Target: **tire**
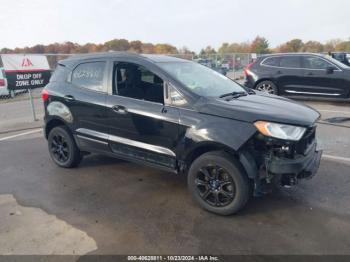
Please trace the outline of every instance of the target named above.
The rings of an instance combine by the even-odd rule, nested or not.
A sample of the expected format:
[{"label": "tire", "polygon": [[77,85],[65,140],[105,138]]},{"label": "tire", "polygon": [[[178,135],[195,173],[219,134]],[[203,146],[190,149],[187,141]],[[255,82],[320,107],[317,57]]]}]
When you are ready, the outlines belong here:
[{"label": "tire", "polygon": [[276,85],[271,81],[265,80],[267,81],[263,81],[257,84],[255,88],[256,90],[264,92],[270,94],[278,95],[278,89]]},{"label": "tire", "polygon": [[231,156],[224,152],[218,151],[204,153],[194,161],[190,167],[188,174],[188,187],[195,201],[203,208],[211,212],[221,215],[230,215],[236,213],[246,205],[250,195],[249,180],[238,161],[237,161]]},{"label": "tire", "polygon": [[54,127],[50,132],[48,136],[48,146],[51,158],[57,165],[61,167],[68,168],[76,167],[80,163],[82,159],[82,155],[74,140],[74,139],[67,127],[63,126]]}]

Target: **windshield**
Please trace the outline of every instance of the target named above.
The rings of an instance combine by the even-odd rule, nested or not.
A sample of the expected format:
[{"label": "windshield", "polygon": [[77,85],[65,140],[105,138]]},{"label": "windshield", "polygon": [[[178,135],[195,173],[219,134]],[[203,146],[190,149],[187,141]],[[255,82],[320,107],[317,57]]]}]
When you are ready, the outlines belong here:
[{"label": "windshield", "polygon": [[213,97],[218,97],[224,94],[235,92],[245,92],[246,90],[242,87],[230,79],[219,73],[215,71],[197,63],[191,62],[167,62],[165,63],[159,63],[158,65],[167,72],[173,77],[195,93],[202,96]]}]

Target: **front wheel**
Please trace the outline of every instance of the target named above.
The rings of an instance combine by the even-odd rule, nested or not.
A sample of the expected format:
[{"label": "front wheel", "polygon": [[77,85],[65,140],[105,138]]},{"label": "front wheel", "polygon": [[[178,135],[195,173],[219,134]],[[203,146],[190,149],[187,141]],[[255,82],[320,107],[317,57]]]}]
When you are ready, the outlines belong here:
[{"label": "front wheel", "polygon": [[261,91],[266,93],[271,94],[277,95],[278,93],[278,89],[276,85],[271,81],[266,81],[259,82],[255,88],[256,90]]},{"label": "front wheel", "polygon": [[50,132],[48,136],[48,144],[50,155],[53,160],[57,165],[61,167],[68,168],[74,167],[78,165],[82,159],[81,153],[68,129],[64,126],[60,126],[53,128]]},{"label": "front wheel", "polygon": [[202,155],[193,162],[189,170],[188,177],[188,187],[194,199],[205,209],[211,212],[222,215],[228,215],[236,213],[245,206],[249,198],[249,182],[247,177],[238,162],[234,160],[231,156],[223,152],[216,151],[214,152],[209,152]]}]

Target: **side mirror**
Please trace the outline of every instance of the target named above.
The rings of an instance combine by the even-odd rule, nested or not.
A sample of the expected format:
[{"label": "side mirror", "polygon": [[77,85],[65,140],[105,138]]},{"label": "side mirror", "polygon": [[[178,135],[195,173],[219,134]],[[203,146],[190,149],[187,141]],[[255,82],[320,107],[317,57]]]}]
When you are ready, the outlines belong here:
[{"label": "side mirror", "polygon": [[332,74],[334,72],[335,68],[330,66],[326,68],[326,73],[328,74]]}]

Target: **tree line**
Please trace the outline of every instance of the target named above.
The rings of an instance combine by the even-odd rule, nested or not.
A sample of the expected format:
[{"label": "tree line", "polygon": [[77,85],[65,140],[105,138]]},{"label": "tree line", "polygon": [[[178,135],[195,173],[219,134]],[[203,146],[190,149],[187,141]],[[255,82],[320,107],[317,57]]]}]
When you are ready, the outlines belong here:
[{"label": "tree line", "polygon": [[[139,53],[170,54],[185,54],[194,56],[197,54],[186,47],[178,48],[170,44],[158,43],[159,44],[145,43],[137,40],[135,41],[129,41],[125,39],[114,39],[101,44],[89,43],[82,45],[73,42],[55,43],[47,45],[40,45],[40,44],[30,47],[19,48],[19,47],[13,49],[5,48],[0,49],[0,53],[42,53],[65,54],[85,53],[111,51],[127,51]],[[339,39],[334,39],[323,43],[316,41],[310,41],[304,42],[300,39],[293,39],[274,48],[271,48],[269,42],[265,37],[257,36],[254,40],[240,43],[223,43],[218,49],[208,46],[202,49],[199,53],[199,55],[206,55],[230,53],[256,53],[261,54],[265,53],[288,52],[310,52],[319,53],[324,52],[343,51],[350,52],[350,39],[346,41]]]},{"label": "tree line", "polygon": [[333,52],[350,52],[350,39],[346,41],[339,39],[328,40],[325,44],[317,41],[308,41],[304,42],[300,39],[293,39],[274,48],[271,48],[269,43],[267,39],[263,37],[257,36],[254,40],[250,42],[234,43],[224,43],[216,50],[209,46],[201,50],[200,54],[213,54],[217,53],[221,54],[228,53],[256,53],[260,54],[269,53],[277,53],[300,52],[324,53]]},{"label": "tree line", "polygon": [[176,47],[169,44],[160,44],[144,43],[140,41],[129,41],[125,39],[114,39],[101,44],[88,43],[83,45],[71,42],[58,43],[54,43],[47,45],[43,45],[39,44],[31,47],[17,48],[12,49],[6,48],[1,48],[0,53],[10,54],[8,53],[42,53],[65,54],[87,53],[96,52],[119,51],[127,51],[139,53],[172,54],[180,53]]}]

